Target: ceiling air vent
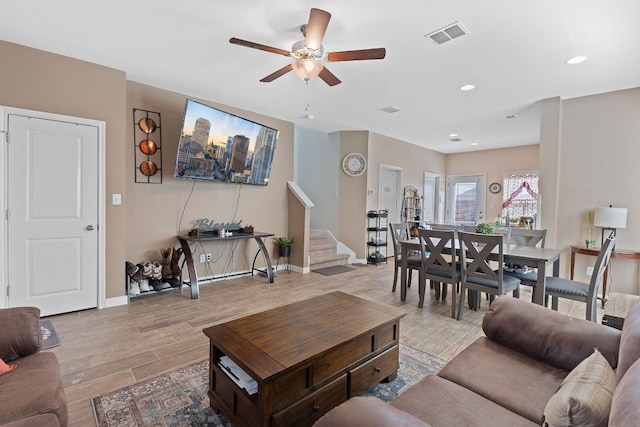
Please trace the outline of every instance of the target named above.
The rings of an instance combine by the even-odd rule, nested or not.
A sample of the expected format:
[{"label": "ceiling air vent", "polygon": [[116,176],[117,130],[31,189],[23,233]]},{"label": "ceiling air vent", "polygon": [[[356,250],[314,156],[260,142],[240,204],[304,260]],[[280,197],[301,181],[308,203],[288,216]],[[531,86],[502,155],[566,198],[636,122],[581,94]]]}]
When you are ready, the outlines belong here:
[{"label": "ceiling air vent", "polygon": [[400,111],[401,110],[393,106],[387,106],[382,108],[381,107],[381,111],[383,111],[389,113],[395,113]]},{"label": "ceiling air vent", "polygon": [[437,45],[441,45],[449,41],[464,35],[468,34],[468,32],[461,23],[458,21],[425,35],[426,39],[427,38]]}]

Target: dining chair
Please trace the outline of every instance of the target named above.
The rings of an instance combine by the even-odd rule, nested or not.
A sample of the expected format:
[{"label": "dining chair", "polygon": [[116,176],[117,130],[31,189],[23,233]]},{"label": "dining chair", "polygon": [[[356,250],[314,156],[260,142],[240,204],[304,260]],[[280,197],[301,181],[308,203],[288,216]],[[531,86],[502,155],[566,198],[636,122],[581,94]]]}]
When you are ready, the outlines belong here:
[{"label": "dining chair", "polygon": [[[526,229],[514,227],[509,227],[509,236],[507,240],[509,244],[513,243],[517,246],[528,246],[532,247],[537,246],[544,248],[546,239],[547,229]],[[519,278],[522,285],[535,287],[537,283],[538,274],[536,269],[531,269],[525,266],[515,265],[509,265],[505,267],[505,274]]]},{"label": "dining chair", "polygon": [[461,279],[460,263],[456,261],[455,243],[456,243],[455,231],[451,230],[446,231],[419,229],[419,234],[421,250],[421,268],[419,274],[419,307],[423,307],[426,289],[426,280],[429,280],[435,291],[436,300],[439,300],[441,295],[443,301],[446,300],[448,284],[452,284],[452,307],[451,316],[455,319],[456,297],[457,287]]},{"label": "dining chair", "polygon": [[[505,237],[501,234],[483,234],[463,232],[458,232],[459,246],[459,256],[461,267],[461,285],[457,315],[457,319],[461,321],[464,307],[463,301],[466,290],[475,291],[474,296],[475,302],[473,306],[478,308],[480,301],[479,294],[485,292],[491,295],[504,295],[512,291],[516,296],[519,292],[520,279],[503,274],[504,263],[503,242]],[[497,262],[497,271],[492,266],[492,261]]]},{"label": "dining chair", "polygon": [[[409,224],[405,223],[390,223],[392,241],[394,257],[394,275],[392,288],[392,292],[395,292],[398,278],[398,273],[402,266],[402,250],[400,242],[410,238]],[[408,280],[407,286],[410,287],[412,276],[412,270],[419,270],[421,265],[421,260],[420,255],[415,255],[411,255],[407,256]]]},{"label": "dining chair", "polygon": [[604,243],[596,260],[590,281],[586,283],[569,279],[554,277],[546,277],[545,294],[545,305],[547,305],[549,296],[552,296],[552,309],[558,311],[558,298],[563,298],[586,303],[586,319],[597,323],[597,293],[601,283],[615,243],[615,237],[609,237]]}]

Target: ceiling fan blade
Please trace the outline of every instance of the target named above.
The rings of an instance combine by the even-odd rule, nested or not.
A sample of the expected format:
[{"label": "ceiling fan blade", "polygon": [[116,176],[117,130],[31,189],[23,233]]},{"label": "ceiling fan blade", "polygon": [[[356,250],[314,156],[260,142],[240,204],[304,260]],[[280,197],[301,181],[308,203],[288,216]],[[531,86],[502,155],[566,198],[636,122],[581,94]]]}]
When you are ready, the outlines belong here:
[{"label": "ceiling fan blade", "polygon": [[305,45],[310,49],[317,50],[321,47],[322,41],[331,17],[330,13],[320,9],[312,8],[310,14],[305,37]]},{"label": "ceiling fan blade", "polygon": [[291,64],[289,64],[269,75],[265,77],[260,80],[262,82],[270,82],[293,70]]},{"label": "ceiling fan blade", "polygon": [[345,61],[360,60],[368,60],[381,59],[385,58],[386,54],[386,48],[376,48],[372,49],[355,50],[347,51],[331,52],[327,54],[328,61],[333,62]]},{"label": "ceiling fan blade", "polygon": [[332,73],[328,70],[326,66],[320,71],[318,75],[324,82],[330,86],[334,86],[341,83],[341,80],[340,80]]},{"label": "ceiling fan blade", "polygon": [[286,50],[273,47],[236,38],[232,36],[229,40],[230,43],[252,48],[269,52],[274,53],[285,56],[290,56],[290,52]]}]

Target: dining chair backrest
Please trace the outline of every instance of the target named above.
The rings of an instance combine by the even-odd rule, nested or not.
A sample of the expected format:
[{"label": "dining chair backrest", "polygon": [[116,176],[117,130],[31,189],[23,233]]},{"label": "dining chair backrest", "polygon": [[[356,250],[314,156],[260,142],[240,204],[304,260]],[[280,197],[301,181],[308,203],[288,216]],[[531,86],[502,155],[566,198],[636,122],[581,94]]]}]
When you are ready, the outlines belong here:
[{"label": "dining chair backrest", "polygon": [[394,257],[396,260],[400,253],[400,249],[399,246],[401,241],[409,239],[409,227],[407,223],[390,223],[389,226],[391,231],[392,243],[394,250]]},{"label": "dining chair backrest", "polygon": [[518,246],[539,246],[543,248],[545,247],[545,245],[547,230],[545,229],[526,229],[514,227],[510,227],[510,238],[509,243],[513,242]]},{"label": "dining chair backrest", "polygon": [[605,271],[610,259],[615,243],[616,237],[613,236],[606,239],[595,262],[589,285],[589,295],[595,295],[603,279]]},{"label": "dining chair backrest", "polygon": [[[504,236],[501,234],[483,234],[463,232],[458,232],[460,259],[460,263],[462,267],[462,282],[466,281],[471,278],[483,280],[496,282],[498,285],[498,292],[502,295],[503,273],[503,262],[504,258],[503,249],[503,244]],[[491,261],[497,262],[497,270],[492,265]]]},{"label": "dining chair backrest", "polygon": [[458,231],[463,229],[463,226],[459,224],[430,224],[429,227],[432,230],[441,230],[445,231],[452,230]]},{"label": "dining chair backrest", "polygon": [[427,272],[432,271],[441,271],[450,273],[451,277],[455,277],[455,271],[456,267],[455,260],[455,246],[455,231],[451,230],[438,230],[418,229],[420,239],[422,264],[422,269]]}]

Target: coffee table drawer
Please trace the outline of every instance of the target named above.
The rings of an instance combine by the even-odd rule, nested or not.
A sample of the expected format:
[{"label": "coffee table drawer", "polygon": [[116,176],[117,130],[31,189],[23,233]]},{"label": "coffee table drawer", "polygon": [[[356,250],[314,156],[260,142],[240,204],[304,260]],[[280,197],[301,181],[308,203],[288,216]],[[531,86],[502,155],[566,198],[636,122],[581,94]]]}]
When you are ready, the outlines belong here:
[{"label": "coffee table drawer", "polygon": [[277,413],[273,416],[273,427],[299,427],[310,426],[322,416],[331,409],[347,400],[347,376],[344,375],[336,380],[325,386],[284,410]]},{"label": "coffee table drawer", "polygon": [[397,372],[399,352],[397,345],[353,370],[349,374],[350,384],[349,397],[353,397],[362,393],[389,376]]}]

